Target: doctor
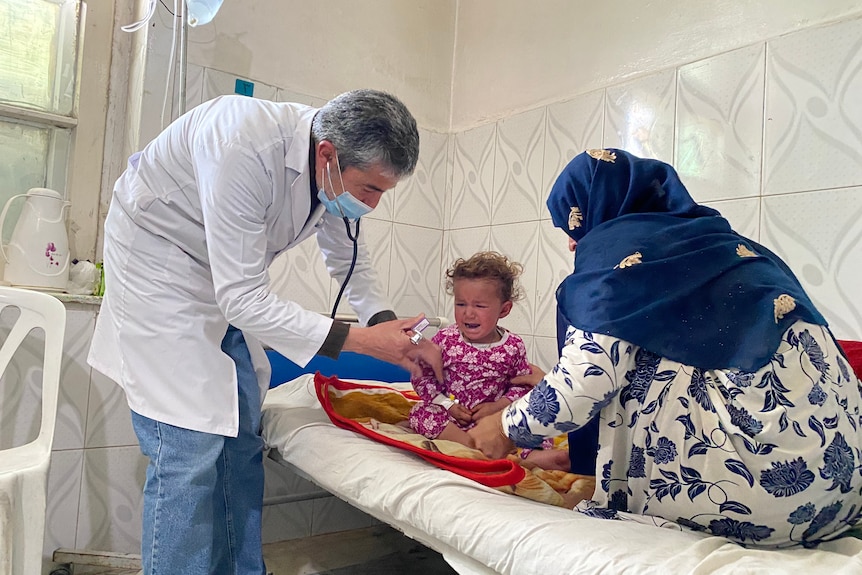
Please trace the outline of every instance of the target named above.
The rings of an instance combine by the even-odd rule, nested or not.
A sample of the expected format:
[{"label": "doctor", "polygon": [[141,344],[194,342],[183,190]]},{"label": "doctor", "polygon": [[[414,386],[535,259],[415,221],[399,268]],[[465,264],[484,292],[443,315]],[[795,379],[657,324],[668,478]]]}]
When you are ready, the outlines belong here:
[{"label": "doctor", "polygon": [[412,344],[409,330],[420,318],[397,320],[376,276],[364,243],[359,240],[354,270],[344,294],[365,327],[351,327],[308,310],[269,291],[267,268],[275,256],[315,234],[331,276],[343,282],[354,255],[354,222],[377,206],[383,194],[415,169],[420,143],[415,121],[403,103],[389,94],[359,89],[336,97],[320,109],[228,95],[202,104],[176,120],[140,152],[133,155],[117,183],[104,227],[105,294],[87,362],[124,388],[141,450],[149,459],[144,494],[142,551],[144,574],[263,574],[261,515],[263,492],[262,440],[259,435],[261,402],[269,381],[269,366],[261,341],[302,366],[317,354],[335,358],[343,350],[360,352],[401,365],[418,374],[420,359],[442,376],[439,349],[427,340]]}]

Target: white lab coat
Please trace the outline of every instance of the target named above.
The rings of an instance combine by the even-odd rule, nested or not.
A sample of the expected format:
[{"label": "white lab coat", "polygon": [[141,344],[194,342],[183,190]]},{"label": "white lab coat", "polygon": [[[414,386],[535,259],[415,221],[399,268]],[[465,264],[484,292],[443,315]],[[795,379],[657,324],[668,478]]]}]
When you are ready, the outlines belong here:
[{"label": "white lab coat", "polygon": [[[244,332],[263,395],[269,384],[269,365],[260,343],[264,342],[299,365],[305,365],[320,348],[331,328],[331,320],[270,292],[267,268],[277,254],[316,234],[329,272],[341,281],[351,262],[352,243],[346,236],[343,221],[324,212],[321,205],[311,214],[309,159],[310,127],[316,109],[296,104],[278,103],[237,96],[225,96],[202,104],[181,117],[129,161],[129,166],[117,182],[105,227],[106,289],[87,363],[123,386],[131,409],[144,416],[182,428],[236,437],[238,426],[238,400],[234,362],[219,348],[229,322]],[[363,324],[375,313],[392,308],[378,282],[364,243],[360,241],[357,264],[345,294]]]}]

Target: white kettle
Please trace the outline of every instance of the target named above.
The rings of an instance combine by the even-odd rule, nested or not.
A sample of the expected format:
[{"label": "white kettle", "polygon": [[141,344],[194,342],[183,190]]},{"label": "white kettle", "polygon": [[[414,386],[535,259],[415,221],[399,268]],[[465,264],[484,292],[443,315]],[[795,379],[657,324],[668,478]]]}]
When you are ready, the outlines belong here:
[{"label": "white kettle", "polygon": [[[65,212],[70,204],[56,191],[44,188],[32,188],[27,193],[14,196],[7,201],[0,215],[0,249],[5,260],[4,280],[13,286],[34,288],[55,291],[64,291],[67,287],[70,263],[69,244],[65,220]],[[8,211],[12,202],[20,198],[26,198],[8,245],[2,246],[3,229]]]}]

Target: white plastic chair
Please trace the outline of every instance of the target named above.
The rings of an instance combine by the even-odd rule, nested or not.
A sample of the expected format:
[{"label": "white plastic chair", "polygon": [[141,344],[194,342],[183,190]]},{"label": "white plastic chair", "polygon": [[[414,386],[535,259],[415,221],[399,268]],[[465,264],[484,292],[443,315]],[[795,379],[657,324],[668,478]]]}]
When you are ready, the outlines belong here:
[{"label": "white plastic chair", "polygon": [[47,496],[47,482],[57,409],[62,351],[66,318],[65,308],[59,300],[47,294],[20,289],[0,286],[0,313],[7,307],[19,308],[20,312],[5,341],[0,344],[0,374],[5,373],[12,357],[34,328],[40,328],[44,333],[44,356],[42,370],[42,389],[41,424],[37,438],[29,443],[0,451],[0,575],[28,575],[41,573]]}]

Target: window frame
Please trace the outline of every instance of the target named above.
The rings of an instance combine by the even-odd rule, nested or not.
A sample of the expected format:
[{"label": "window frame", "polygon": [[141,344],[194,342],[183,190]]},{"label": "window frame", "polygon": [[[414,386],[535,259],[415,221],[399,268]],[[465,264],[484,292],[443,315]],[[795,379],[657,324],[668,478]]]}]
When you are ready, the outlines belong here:
[{"label": "window frame", "polygon": [[[72,258],[96,262],[98,254],[102,223],[111,191],[103,182],[111,181],[118,171],[126,137],[125,121],[129,66],[134,57],[126,37],[131,35],[119,31],[119,26],[132,20],[137,7],[136,0],[116,0],[93,2],[89,0],[78,0],[77,41],[74,64],[76,75],[70,116],[0,103],[0,116],[9,122],[68,132],[63,143],[69,147],[56,153],[65,153],[66,162],[55,162],[55,167],[47,164],[47,175],[63,185],[66,199],[71,203],[66,219]],[[4,263],[0,257],[0,271]]]}]

